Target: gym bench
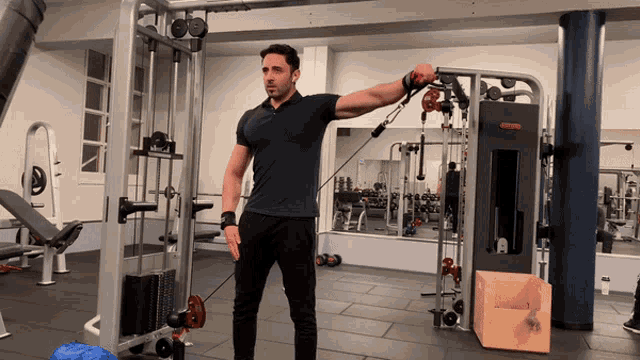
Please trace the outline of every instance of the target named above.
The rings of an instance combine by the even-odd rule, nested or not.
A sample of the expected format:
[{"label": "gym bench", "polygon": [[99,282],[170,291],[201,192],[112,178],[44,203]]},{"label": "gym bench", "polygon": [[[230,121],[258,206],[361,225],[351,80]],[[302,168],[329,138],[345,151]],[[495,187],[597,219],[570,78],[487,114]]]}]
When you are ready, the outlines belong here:
[{"label": "gym bench", "polygon": [[[60,230],[43,216],[21,197],[15,193],[7,190],[0,190],[0,205],[10,212],[23,226],[27,227],[39,245],[48,245],[56,250],[57,255],[63,253],[69,246],[73,244],[78,237],[84,225],[78,220],[73,221]],[[18,248],[5,248],[5,251],[10,252]]]},{"label": "gym bench", "polygon": [[[0,204],[12,214],[23,225],[28,228],[33,236],[40,245],[48,245],[52,248],[55,248],[57,254],[63,253],[68,247],[74,243],[83,227],[82,223],[76,220],[59,230],[20,196],[7,190],[0,190]],[[6,260],[24,255],[24,254],[34,250],[38,250],[40,246],[25,245],[9,243],[0,243],[0,260]],[[5,338],[11,335],[6,330],[1,312],[0,313],[0,339]],[[0,265],[0,273],[6,273],[12,270],[22,270],[21,268],[7,265]]]}]

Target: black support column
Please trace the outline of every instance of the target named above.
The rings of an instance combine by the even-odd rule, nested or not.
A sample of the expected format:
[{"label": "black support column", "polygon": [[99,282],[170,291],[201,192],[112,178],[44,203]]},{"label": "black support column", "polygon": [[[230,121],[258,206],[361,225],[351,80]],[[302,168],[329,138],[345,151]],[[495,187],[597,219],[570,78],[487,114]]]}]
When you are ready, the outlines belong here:
[{"label": "black support column", "polygon": [[559,328],[579,330],[593,330],[594,282],[595,268],[597,204],[600,128],[601,124],[603,63],[605,12],[569,12],[561,17],[559,30],[558,81],[555,139],[556,151],[554,155],[551,223],[554,233],[550,248],[549,281],[553,288],[552,299],[552,325]]}]

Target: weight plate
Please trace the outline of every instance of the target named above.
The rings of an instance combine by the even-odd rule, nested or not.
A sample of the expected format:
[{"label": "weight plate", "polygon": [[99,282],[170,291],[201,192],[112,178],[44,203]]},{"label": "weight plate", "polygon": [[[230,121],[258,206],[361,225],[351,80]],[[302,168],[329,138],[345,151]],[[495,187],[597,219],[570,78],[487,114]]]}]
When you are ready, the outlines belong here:
[{"label": "weight plate", "polygon": [[458,317],[456,313],[451,311],[448,312],[443,315],[443,322],[448,326],[454,326],[457,322]]}]

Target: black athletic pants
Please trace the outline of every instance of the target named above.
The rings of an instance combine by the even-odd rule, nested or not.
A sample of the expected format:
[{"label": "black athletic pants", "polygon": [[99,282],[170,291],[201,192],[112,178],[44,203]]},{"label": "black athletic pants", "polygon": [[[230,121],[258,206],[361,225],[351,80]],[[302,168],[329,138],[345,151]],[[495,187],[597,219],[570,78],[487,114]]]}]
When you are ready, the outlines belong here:
[{"label": "black athletic pants", "polygon": [[446,214],[450,211],[451,211],[452,219],[452,228],[454,233],[458,233],[457,225],[458,223],[458,213],[459,203],[458,205],[459,198],[456,196],[449,196],[445,197],[445,211],[442,213]]},{"label": "black athletic pants", "polygon": [[316,285],[315,268],[315,218],[297,218],[275,217],[249,212],[243,212],[238,224],[241,243],[239,247],[240,258],[236,264],[236,289],[233,316],[233,338],[235,354],[234,360],[245,360],[254,359],[257,328],[257,315],[267,277],[272,266],[276,261],[282,271],[284,285],[290,308],[290,315],[295,327],[295,360],[315,360],[317,348],[317,328],[315,308],[315,289]]}]

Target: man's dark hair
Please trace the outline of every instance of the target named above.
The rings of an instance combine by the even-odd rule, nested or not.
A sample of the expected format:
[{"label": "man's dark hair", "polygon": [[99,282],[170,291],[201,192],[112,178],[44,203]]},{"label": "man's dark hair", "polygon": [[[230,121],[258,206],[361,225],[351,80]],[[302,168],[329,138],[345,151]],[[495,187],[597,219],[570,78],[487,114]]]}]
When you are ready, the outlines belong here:
[{"label": "man's dark hair", "polygon": [[456,163],[454,162],[450,162],[448,165],[449,169],[451,170],[455,170],[456,168]]},{"label": "man's dark hair", "polygon": [[285,56],[286,62],[292,68],[292,72],[299,69],[300,65],[300,58],[299,58],[296,50],[288,45],[278,44],[273,44],[259,53],[263,61],[267,54],[279,54]]}]

